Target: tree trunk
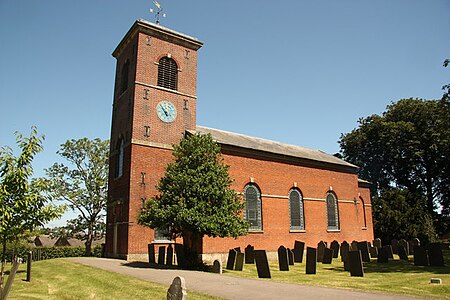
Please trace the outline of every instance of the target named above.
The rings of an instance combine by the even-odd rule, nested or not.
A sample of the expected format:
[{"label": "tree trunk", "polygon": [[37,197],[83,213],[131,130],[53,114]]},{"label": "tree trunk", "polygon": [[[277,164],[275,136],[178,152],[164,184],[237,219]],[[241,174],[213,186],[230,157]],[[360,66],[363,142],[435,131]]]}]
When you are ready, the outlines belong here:
[{"label": "tree trunk", "polygon": [[203,235],[196,232],[187,231],[183,233],[183,244],[186,250],[186,260],[189,267],[198,268],[202,263],[201,255],[203,251],[203,242],[202,244]]},{"label": "tree trunk", "polygon": [[2,243],[2,248],[3,252],[2,253],[1,266],[0,285],[0,297],[3,293],[4,279],[4,272],[6,264],[6,237],[4,237]]},{"label": "tree trunk", "polygon": [[89,225],[87,237],[87,239],[85,243],[85,256],[91,256],[92,249],[93,235],[93,222],[90,222]]}]

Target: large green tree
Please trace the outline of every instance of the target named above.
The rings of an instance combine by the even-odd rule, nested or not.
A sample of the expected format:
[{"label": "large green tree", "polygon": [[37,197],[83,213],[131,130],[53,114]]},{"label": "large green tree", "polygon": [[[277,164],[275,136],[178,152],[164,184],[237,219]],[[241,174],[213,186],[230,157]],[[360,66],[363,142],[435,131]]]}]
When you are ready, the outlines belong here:
[{"label": "large green tree", "polygon": [[175,145],[173,150],[174,162],[167,165],[165,175],[161,178],[157,188],[160,194],[147,201],[138,218],[138,222],[151,228],[167,228],[172,238],[183,236],[184,244],[194,256],[201,253],[202,237],[206,235],[212,237],[237,237],[247,233],[249,226],[248,222],[243,218],[243,203],[238,194],[230,188],[232,181],[228,173],[229,166],[225,165],[219,147],[210,135],[189,135],[182,139],[179,145]]},{"label": "large green tree", "polygon": [[92,140],[85,138],[77,140],[73,139],[65,142],[57,153],[68,161],[70,166],[60,163],[56,163],[46,170],[48,187],[48,194],[52,199],[65,201],[68,205],[70,209],[79,214],[77,218],[68,221],[68,227],[71,231],[71,235],[76,237],[85,241],[86,251],[85,255],[91,255],[92,241],[102,238],[104,230],[99,230],[99,228],[104,228],[104,213],[106,208],[107,194],[109,144],[108,140],[103,141],[97,138]]}]

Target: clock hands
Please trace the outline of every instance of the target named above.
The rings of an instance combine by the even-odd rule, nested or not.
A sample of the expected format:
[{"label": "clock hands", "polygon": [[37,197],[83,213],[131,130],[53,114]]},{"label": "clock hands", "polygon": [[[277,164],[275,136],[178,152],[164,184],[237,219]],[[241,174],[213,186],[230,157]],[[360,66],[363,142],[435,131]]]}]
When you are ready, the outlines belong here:
[{"label": "clock hands", "polygon": [[166,116],[168,116],[168,112],[167,107],[165,108],[161,102],[160,106]]}]

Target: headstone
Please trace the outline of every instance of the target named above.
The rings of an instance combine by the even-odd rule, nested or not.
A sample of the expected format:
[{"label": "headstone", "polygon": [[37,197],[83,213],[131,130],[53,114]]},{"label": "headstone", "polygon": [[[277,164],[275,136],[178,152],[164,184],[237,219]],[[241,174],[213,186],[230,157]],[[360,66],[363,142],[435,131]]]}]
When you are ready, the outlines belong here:
[{"label": "headstone", "polygon": [[238,252],[236,256],[236,259],[235,266],[234,270],[241,271],[243,271],[244,259],[244,253]]},{"label": "headstone", "polygon": [[388,255],[388,258],[392,259],[394,258],[393,255],[394,254],[392,248],[392,246],[390,245],[387,245],[383,247],[386,247]]},{"label": "headstone", "polygon": [[357,251],[358,249],[358,242],[354,240],[355,241],[352,241],[350,245],[350,249],[348,250],[353,251]]},{"label": "headstone", "polygon": [[419,266],[428,266],[429,264],[428,260],[428,256],[426,248],[422,246],[416,246],[418,245],[414,246],[414,265]]},{"label": "headstone", "polygon": [[358,251],[350,251],[349,254],[350,274],[352,276],[358,276],[362,277],[364,276],[363,265],[362,260],[361,253],[358,249]]},{"label": "headstone", "polygon": [[349,255],[348,254],[348,253],[350,249],[350,246],[347,241],[343,241],[341,244],[340,248],[341,256],[341,261],[344,261],[344,257]]},{"label": "headstone", "polygon": [[156,263],[155,256],[155,249],[154,244],[148,244],[148,252],[149,262],[150,264],[154,264]]},{"label": "headstone", "polygon": [[413,255],[414,255],[414,247],[416,246],[420,246],[420,240],[417,238],[415,238],[411,240],[410,243],[410,254]]},{"label": "headstone", "polygon": [[166,265],[171,266],[173,265],[173,246],[170,244],[167,248]]},{"label": "headstone", "polygon": [[182,268],[184,268],[186,265],[186,261],[185,257],[184,246],[181,244],[176,243],[175,246],[175,251],[177,259],[177,265]]},{"label": "headstone", "polygon": [[317,262],[322,262],[324,253],[324,249],[326,248],[326,245],[324,241],[320,241],[318,244],[317,251]]},{"label": "headstone", "polygon": [[315,248],[307,247],[306,256],[306,274],[316,274],[316,269],[317,253],[317,249]]},{"label": "headstone", "polygon": [[373,246],[377,247],[379,249],[383,248],[382,247],[382,243],[380,238],[377,238],[373,240]]},{"label": "headstone", "polygon": [[215,260],[213,263],[212,271],[213,273],[222,274],[222,264],[220,260]]},{"label": "headstone", "polygon": [[172,283],[167,292],[167,300],[187,300],[187,291],[185,281],[183,277],[179,276],[175,277]]},{"label": "headstone", "polygon": [[292,250],[288,248],[287,247],[288,261],[289,265],[294,265],[294,255]]},{"label": "headstone", "polygon": [[238,253],[242,252],[241,251],[241,248],[240,247],[237,247],[233,249]]},{"label": "headstone", "polygon": [[398,240],[396,239],[395,239],[391,240],[391,242],[392,250],[394,254],[398,254]]},{"label": "headstone", "polygon": [[408,257],[406,248],[405,248],[404,244],[400,243],[399,242],[398,249],[398,253],[399,257],[401,260],[405,260],[408,261]]},{"label": "headstone", "polygon": [[338,258],[340,246],[338,242],[335,240],[331,243],[330,247],[333,251],[333,256],[331,257],[335,258]]},{"label": "headstone", "polygon": [[254,247],[250,245],[248,245],[245,249],[245,264],[254,264]]},{"label": "headstone", "polygon": [[414,254],[414,250],[413,247],[414,249],[414,244],[412,240],[409,240],[408,242],[407,240],[409,252],[409,255],[413,255]]},{"label": "headstone", "polygon": [[165,246],[161,246],[159,247],[158,258],[158,264],[160,265],[164,265],[165,259]]},{"label": "headstone", "polygon": [[444,266],[443,252],[442,251],[441,244],[439,243],[433,243],[428,245],[428,249],[429,265],[432,266]]},{"label": "headstone", "polygon": [[289,267],[287,250],[284,246],[280,246],[278,249],[278,256],[279,270],[282,271],[289,271]]},{"label": "headstone", "polygon": [[234,249],[230,249],[229,252],[228,256],[226,269],[231,270],[233,270],[234,269],[235,261],[237,253],[238,252]]},{"label": "headstone", "polygon": [[271,278],[270,270],[267,258],[266,251],[264,250],[254,250],[255,259],[258,275],[259,278]]},{"label": "headstone", "polygon": [[304,242],[298,241],[296,240],[294,244],[294,251],[293,249],[294,257],[294,262],[297,262],[302,263],[304,250],[305,244]]},{"label": "headstone", "polygon": [[386,245],[388,246],[384,246],[380,249],[379,250],[377,260],[378,263],[388,263],[389,259],[389,251],[391,251],[390,246],[391,245]]},{"label": "headstone", "polygon": [[322,263],[325,264],[331,264],[332,262],[333,254],[333,250],[329,248],[325,248],[324,251],[324,253]]},{"label": "headstone", "polygon": [[364,262],[370,262],[369,248],[368,243],[367,241],[361,241],[363,242],[358,242],[357,245],[358,250],[362,251],[361,252],[362,260]]},{"label": "headstone", "polygon": [[405,249],[406,256],[410,255],[409,254],[409,246],[408,242],[404,239],[401,239],[400,241],[399,239],[398,246],[403,246]]},{"label": "headstone", "polygon": [[369,248],[370,256],[372,258],[377,258],[378,254],[378,248],[374,246],[373,246]]}]

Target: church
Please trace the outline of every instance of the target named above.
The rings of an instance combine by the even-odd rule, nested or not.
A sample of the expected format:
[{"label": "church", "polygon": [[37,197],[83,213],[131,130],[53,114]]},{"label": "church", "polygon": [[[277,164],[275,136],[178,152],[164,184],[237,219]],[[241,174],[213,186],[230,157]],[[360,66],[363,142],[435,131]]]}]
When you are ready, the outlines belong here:
[{"label": "church", "polygon": [[315,247],[319,241],[332,242],[373,240],[373,225],[369,182],[358,179],[358,167],[321,151],[213,128],[196,125],[197,52],[204,44],[196,38],[144,20],[137,20],[125,35],[112,54],[117,59],[112,117],[106,241],[106,256],[133,260],[147,260],[148,243],[165,245],[176,242],[169,240],[163,230],[153,230],[137,224],[137,217],[146,200],[158,194],[155,186],[164,174],[166,165],[172,161],[172,145],[177,144],[185,134],[196,133],[210,134],[220,146],[226,164],[230,166],[229,174],[234,181],[232,187],[241,197],[245,205],[243,216],[251,225],[247,235],[237,238],[203,238],[202,259],[206,262],[225,257],[230,248],[240,247],[245,248],[248,244],[274,254],[279,246],[293,247],[295,240],[302,241],[308,246]]}]

